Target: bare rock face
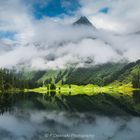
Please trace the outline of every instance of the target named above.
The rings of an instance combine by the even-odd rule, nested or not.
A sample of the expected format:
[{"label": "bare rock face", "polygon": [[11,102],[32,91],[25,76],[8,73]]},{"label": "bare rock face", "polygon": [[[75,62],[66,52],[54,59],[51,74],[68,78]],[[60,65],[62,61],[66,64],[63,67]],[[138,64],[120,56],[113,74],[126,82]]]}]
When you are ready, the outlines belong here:
[{"label": "bare rock face", "polygon": [[75,25],[84,25],[91,26],[95,28],[92,24],[87,18],[88,17],[82,16],[77,20],[77,21],[72,24]]}]

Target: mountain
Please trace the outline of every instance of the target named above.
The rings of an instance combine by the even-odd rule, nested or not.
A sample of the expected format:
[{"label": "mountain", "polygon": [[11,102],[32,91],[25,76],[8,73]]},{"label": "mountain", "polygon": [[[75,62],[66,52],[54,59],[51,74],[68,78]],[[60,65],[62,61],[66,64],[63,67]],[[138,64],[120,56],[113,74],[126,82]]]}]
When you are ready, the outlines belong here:
[{"label": "mountain", "polygon": [[[73,84],[80,85],[95,84],[101,86],[107,85],[110,84],[117,82],[130,83],[134,82],[134,75],[136,75],[140,69],[140,60],[136,62],[131,63],[125,62],[119,63],[108,63],[100,65],[98,65],[90,67],[83,67],[75,68],[75,65],[70,68],[54,70],[33,71],[25,71],[21,72],[23,79],[31,80],[34,82],[49,84],[47,83],[65,84]],[[86,38],[89,38],[93,40],[99,39],[102,43],[112,46],[110,45],[113,45],[106,40],[102,39],[102,37],[94,35],[94,33],[88,34],[88,33],[85,35],[80,37],[73,40],[66,40],[58,42],[58,45],[56,41],[55,44],[51,44],[50,48],[54,45],[58,46],[57,47],[57,48],[62,46],[70,42],[71,43],[76,43]],[[95,28],[89,20],[84,16],[81,17],[75,22],[72,24],[77,26],[81,25],[85,27],[91,27]],[[55,52],[48,54],[45,58],[50,61],[52,61],[55,59],[55,55],[51,55]],[[84,62],[89,66],[90,66],[90,62],[91,64],[93,60],[88,57],[89,59]],[[35,46],[43,46],[40,42]],[[122,53],[117,50],[115,51],[120,54]],[[42,47],[43,50],[46,47]],[[91,31],[90,29],[89,32]],[[95,31],[94,29],[93,32]]]},{"label": "mountain", "polygon": [[[102,86],[114,83],[116,82],[121,83],[130,83],[134,82],[135,79],[139,78],[135,83],[139,83],[138,82],[140,79],[139,76],[136,75],[140,73],[140,60],[138,60],[138,61],[130,63],[125,63],[127,62],[121,63],[108,63],[101,65],[97,65],[93,67],[89,67],[85,68],[84,67],[78,68],[71,68],[60,70],[52,70],[40,71],[32,72],[34,71],[23,73],[24,77],[29,78],[29,74],[31,80],[36,81],[39,83],[43,83],[44,82],[45,84],[50,83],[54,83],[59,84],[57,83],[68,84],[73,84],[80,85],[95,84],[101,86]],[[137,78],[133,79],[135,75],[135,77]]]},{"label": "mountain", "polygon": [[92,24],[87,18],[88,17],[82,16],[77,20],[77,21],[72,24],[75,25],[82,25],[91,26],[95,28]]}]

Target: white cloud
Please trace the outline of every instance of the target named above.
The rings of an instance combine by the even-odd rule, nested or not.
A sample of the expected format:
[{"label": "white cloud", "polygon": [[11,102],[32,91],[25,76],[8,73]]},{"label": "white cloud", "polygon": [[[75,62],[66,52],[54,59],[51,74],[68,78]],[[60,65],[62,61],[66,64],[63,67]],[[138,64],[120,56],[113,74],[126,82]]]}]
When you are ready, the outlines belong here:
[{"label": "white cloud", "polygon": [[[140,41],[140,34],[124,34],[128,29],[128,32],[138,30],[138,24],[139,20],[136,21],[139,14],[137,3],[133,3],[129,0],[123,2],[119,0],[108,0],[96,1],[88,0],[88,2],[81,0],[82,7],[75,17],[70,17],[66,15],[62,18],[58,17],[54,18],[45,17],[40,20],[35,20],[32,15],[33,15],[31,8],[24,3],[20,0],[7,0],[5,1],[1,1],[0,10],[0,30],[11,31],[17,32],[15,41],[5,40],[0,40],[0,67],[7,67],[9,68],[14,66],[23,67],[27,67],[35,69],[60,68],[64,68],[70,65],[86,66],[104,63],[112,61],[115,62],[125,58],[130,61],[134,61],[139,59],[140,53],[140,47],[139,49]],[[83,14],[88,16],[94,24],[98,27],[106,29],[107,30],[95,30],[90,27],[79,26],[79,27],[72,26],[71,23],[75,21],[80,11]],[[110,7],[110,10],[108,14],[99,13],[98,10],[104,7]],[[107,31],[108,30],[124,33],[120,35],[113,32]],[[128,22],[132,20],[133,18],[133,22]]]},{"label": "white cloud", "polygon": [[29,11],[29,7],[24,4],[23,1],[19,0],[4,0],[6,1],[0,0],[0,31],[9,31],[17,33],[16,37],[17,37],[18,40],[24,40],[24,41],[28,39],[29,37],[33,35],[33,29],[32,18]]},{"label": "white cloud", "polygon": [[[102,0],[91,0],[83,1],[85,0],[80,0],[82,6],[79,12],[87,16],[91,19],[93,23],[95,23],[97,27],[114,31],[122,33],[123,32],[131,32],[135,31],[140,30],[139,28],[140,20],[137,18],[140,16],[140,12],[139,8],[140,2],[139,0]],[[109,12],[107,14],[99,13],[99,10],[105,7],[107,7],[109,8]]]}]

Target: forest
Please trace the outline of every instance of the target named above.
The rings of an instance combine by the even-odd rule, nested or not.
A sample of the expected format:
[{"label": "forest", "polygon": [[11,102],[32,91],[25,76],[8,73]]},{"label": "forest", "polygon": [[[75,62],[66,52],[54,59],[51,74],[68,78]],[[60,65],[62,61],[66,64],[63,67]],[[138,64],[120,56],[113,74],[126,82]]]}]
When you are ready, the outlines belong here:
[{"label": "forest", "polygon": [[15,90],[17,89],[22,90],[26,88],[33,88],[41,86],[39,83],[31,81],[32,80],[28,80],[21,78],[20,73],[18,73],[14,70],[2,69],[1,67],[0,72],[0,91],[6,91]]},{"label": "forest", "polygon": [[114,85],[119,83],[121,85],[131,83],[132,87],[135,88],[140,88],[140,60],[138,60],[138,61],[126,64],[124,63],[112,64],[110,63],[94,67],[84,68],[75,68],[77,69],[71,68],[63,70],[58,70],[54,71],[54,70],[39,71],[35,72],[33,71],[29,72],[17,71],[12,69],[12,70],[5,69],[1,68],[0,71],[0,91],[12,91],[17,90],[32,89],[42,87],[46,87],[48,90],[48,85],[50,85],[49,89],[50,89],[54,90],[58,84],[61,88],[61,85],[76,85],[80,86],[89,84],[96,85],[101,87],[109,85]]}]

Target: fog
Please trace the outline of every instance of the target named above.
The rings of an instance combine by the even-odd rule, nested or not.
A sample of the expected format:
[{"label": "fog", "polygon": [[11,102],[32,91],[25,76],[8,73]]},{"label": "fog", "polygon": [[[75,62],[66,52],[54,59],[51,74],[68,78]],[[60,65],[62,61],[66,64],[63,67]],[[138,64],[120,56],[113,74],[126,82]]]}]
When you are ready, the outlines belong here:
[{"label": "fog", "polygon": [[11,68],[15,67],[18,68],[43,69],[53,69],[62,68],[60,69],[66,68],[70,66],[75,66],[79,67],[92,66],[97,64],[101,64],[111,62],[118,62],[122,60],[135,61],[139,59],[140,53],[139,45],[140,43],[140,39],[139,41],[140,36],[139,34],[125,35],[117,35],[111,32],[102,30],[95,29],[91,27],[85,26],[81,26],[77,27],[70,25],[61,25],[57,23],[53,23],[50,21],[43,20],[42,23],[36,23],[36,26],[34,30],[34,35],[26,41],[15,41],[10,44],[6,41],[8,40],[2,42],[5,47],[1,47],[0,60],[0,67],[4,67]]},{"label": "fog", "polygon": [[139,123],[140,125],[140,118],[132,117],[133,118],[129,117],[128,118],[124,117],[119,117],[111,118],[103,116],[99,116],[91,114],[85,114],[73,113],[71,114],[67,112],[59,112],[55,111],[49,112],[35,111],[31,111],[33,112],[19,112],[15,114],[12,114],[6,113],[0,116],[0,128],[1,140],[29,140],[33,139],[36,140],[57,139],[76,139],[76,137],[79,139],[85,139],[106,140],[112,139],[115,140],[120,140],[124,139],[131,140],[139,140],[140,134],[139,132],[140,128]]}]

